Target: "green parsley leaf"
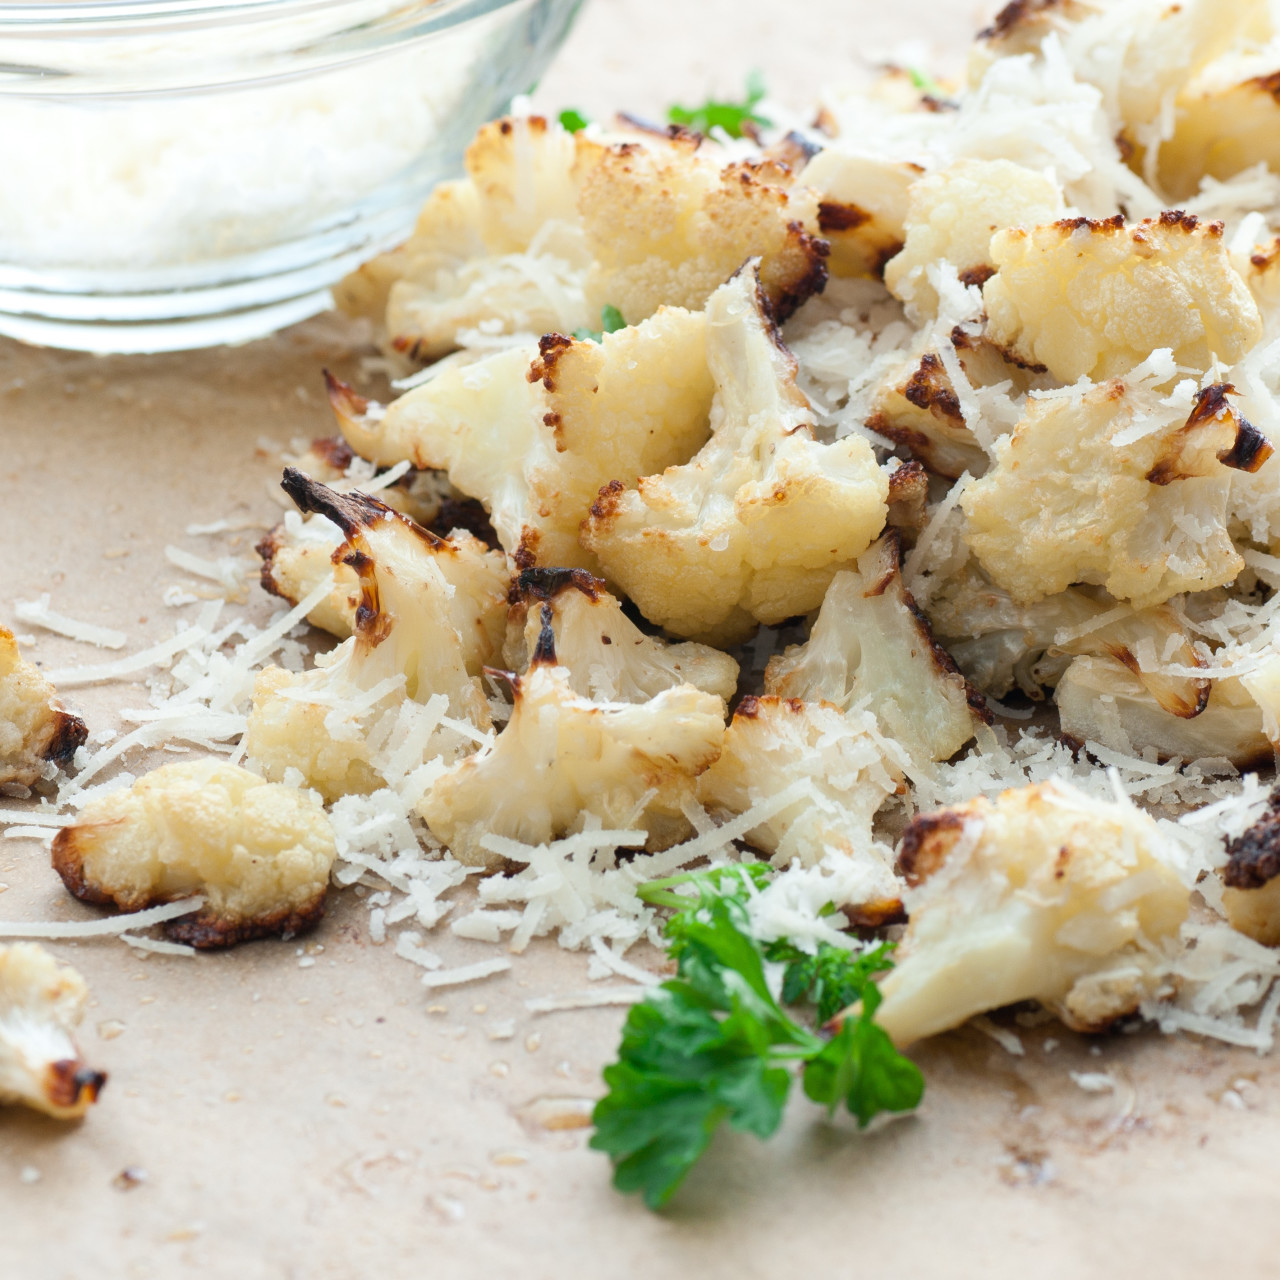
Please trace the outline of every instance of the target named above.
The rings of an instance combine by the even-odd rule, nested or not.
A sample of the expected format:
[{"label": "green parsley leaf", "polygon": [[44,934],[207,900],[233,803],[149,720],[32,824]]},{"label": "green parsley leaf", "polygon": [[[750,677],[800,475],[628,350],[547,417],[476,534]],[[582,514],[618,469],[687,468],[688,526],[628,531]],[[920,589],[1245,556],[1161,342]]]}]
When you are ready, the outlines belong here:
[{"label": "green parsley leaf", "polygon": [[782,999],[789,1004],[807,1000],[816,1006],[816,1018],[819,1025],[827,1023],[838,1013],[860,998],[872,974],[891,968],[893,944],[887,943],[867,952],[855,954],[828,943],[821,944],[816,954],[811,955],[786,942],[775,942],[766,947],[766,959],[788,965],[783,978]]},{"label": "green parsley leaf", "polygon": [[594,330],[580,328],[573,331],[571,336],[578,340],[589,340],[599,342],[605,333],[612,333],[627,327],[626,322],[620,310],[611,304],[605,304],[601,313],[601,330]]},{"label": "green parsley leaf", "polygon": [[717,101],[712,99],[695,108],[685,108],[678,105],[671,106],[668,111],[669,122],[706,135],[715,127],[722,128],[731,138],[743,137],[747,124],[768,127],[772,122],[754,109],[765,96],[766,90],[762,74],[756,69],[747,76],[745,100],[739,103]]},{"label": "green parsley leaf", "polygon": [[914,88],[929,96],[937,98],[945,98],[945,92],[933,77],[921,69],[912,67],[907,69],[908,76]]},{"label": "green parsley leaf", "polygon": [[590,123],[590,119],[576,109],[570,108],[559,112],[559,122],[564,129],[575,133],[585,128]]},{"label": "green parsley leaf", "polygon": [[[651,1209],[667,1203],[722,1123],[765,1139],[778,1128],[792,1080],[791,1064],[801,1062],[806,1095],[833,1110],[842,1101],[864,1126],[878,1111],[906,1111],[918,1103],[924,1084],[917,1067],[898,1053],[873,1016],[880,999],[871,975],[892,966],[887,945],[856,956],[828,943],[812,956],[784,940],[762,947],[749,932],[748,900],[766,885],[772,873],[767,864],[754,863],[678,875],[640,886],[641,899],[673,910],[664,930],[678,974],[630,1010],[624,1027],[617,1061],[603,1071],[610,1092],[595,1107],[591,1147],[606,1152],[614,1162],[614,1183],[621,1192],[640,1192]],[[820,1023],[859,999],[862,1008],[829,1040],[793,1020],[771,993],[767,963],[784,963],[783,1000],[789,1004],[805,998],[816,1005]]]}]

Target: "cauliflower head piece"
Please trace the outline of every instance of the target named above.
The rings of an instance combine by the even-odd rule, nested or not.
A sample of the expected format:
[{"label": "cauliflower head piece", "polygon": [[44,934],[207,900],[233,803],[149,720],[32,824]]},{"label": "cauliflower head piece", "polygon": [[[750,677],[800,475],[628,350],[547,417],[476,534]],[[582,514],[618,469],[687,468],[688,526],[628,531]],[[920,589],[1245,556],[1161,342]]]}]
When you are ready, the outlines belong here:
[{"label": "cauliflower head piece", "polygon": [[1228,860],[1222,875],[1226,886],[1222,895],[1222,906],[1232,927],[1266,946],[1280,946],[1280,795],[1273,791],[1266,809],[1252,826],[1226,846]]},{"label": "cauliflower head piece", "polygon": [[[466,534],[442,540],[365,494],[338,494],[294,471],[286,472],[285,488],[303,510],[322,515],[339,528],[343,540],[330,559],[353,575],[360,600],[352,615],[353,636],[314,668],[300,675],[269,666],[257,676],[246,736],[246,751],[271,781],[281,781],[294,768],[327,799],[379,789],[384,782],[369,741],[365,717],[401,707],[408,721],[415,715],[404,703],[427,704],[439,698],[437,726],[446,712],[481,731],[490,727],[491,714],[481,681],[482,671],[500,656],[506,628],[508,576],[505,558]],[[454,753],[462,742],[440,740],[433,745]]]},{"label": "cauliflower head piece", "polygon": [[33,664],[22,658],[12,632],[0,626],[0,784],[32,785],[54,768],[67,766],[88,736],[84,721],[63,709],[54,688]]},{"label": "cauliflower head piece", "polygon": [[885,264],[903,249],[911,187],[919,178],[922,170],[913,163],[827,147],[814,156],[804,168],[800,179],[816,196],[818,229],[830,245],[828,264],[833,277],[880,277]]},{"label": "cauliflower head piece", "polygon": [[84,902],[132,911],[198,894],[205,900],[196,913],[165,923],[169,937],[199,948],[220,948],[271,935],[290,937],[314,926],[322,916],[330,869],[337,853],[334,835],[319,800],[308,792],[271,783],[243,769],[215,759],[166,765],[143,776],[130,787],[86,804],[77,824],[59,829],[52,848],[53,865],[70,892]]},{"label": "cauliflower head piece", "polygon": [[988,337],[1026,363],[1044,366],[1064,384],[1086,376],[1098,381],[1129,373],[1156,349],[1169,348],[1179,365],[1206,371],[1215,357],[1229,364],[1239,360],[1261,335],[1261,321],[1254,301],[1226,251],[1221,223],[1204,224],[1192,216],[1172,210],[1130,226],[1118,215],[1102,222],[1076,217],[1029,229],[1013,227],[994,234],[989,251],[998,273],[984,285]]},{"label": "cauliflower head piece", "polygon": [[631,325],[643,320],[664,304],[700,310],[722,282],[750,258],[758,258],[761,285],[780,321],[825,285],[827,244],[808,230],[817,226],[817,199],[807,186],[795,186],[789,167],[770,161],[733,163],[724,168],[701,152],[701,139],[689,133],[610,145],[583,181],[578,205],[592,261],[586,289],[596,315],[604,304],[616,306]]},{"label": "cauliflower head piece", "polygon": [[796,860],[806,867],[815,867],[834,857],[843,865],[845,893],[838,905],[853,923],[872,927],[901,920],[901,885],[893,873],[893,850],[875,838],[871,827],[876,812],[888,797],[905,789],[903,751],[882,736],[870,711],[846,712],[829,703],[750,695],[740,703],[725,737],[722,755],[698,780],[698,798],[713,812],[735,816],[792,788],[801,794],[744,835],[747,842],[771,856],[775,866],[786,867]]},{"label": "cauliflower head piece", "polygon": [[861,553],[886,523],[888,482],[865,438],[853,435],[828,446],[814,439],[810,406],[796,384],[796,364],[774,327],[757,275],[757,263],[751,263],[713,294],[707,305],[706,361],[715,385],[710,439],[690,461],[638,479],[634,490],[617,477],[602,490],[582,528],[581,542],[598,557],[605,576],[619,585],[647,619],[676,634],[723,644],[744,638],[757,622],[774,623],[815,608],[836,571]]},{"label": "cauliflower head piece", "polygon": [[1111,595],[1141,607],[1158,604],[1183,591],[1202,591],[1233,581],[1244,565],[1227,529],[1232,469],[1257,470],[1271,453],[1271,447],[1227,399],[1234,387],[1219,383],[1201,390],[1186,420],[1138,382],[1116,380],[1067,395],[1032,397],[1015,431],[995,444],[993,469],[965,490],[959,502],[967,518],[966,541],[991,579],[1020,603],[1035,602],[1077,583],[1102,584]]},{"label": "cauliflower head piece", "polygon": [[40,944],[21,942],[0,946],[0,1102],[21,1103],[59,1119],[80,1119],[97,1099],[107,1080],[106,1073],[88,1068],[72,1037],[72,1030],[81,1020],[90,992],[78,970],[60,962]]},{"label": "cauliflower head piece", "polygon": [[419,362],[438,358],[456,347],[460,330],[479,327],[502,333],[569,331],[589,323],[583,284],[588,258],[576,206],[581,181],[603,151],[602,145],[538,116],[501,119],[482,126],[465,154],[466,178],[438,185],[421,210],[413,233],[404,245],[365,264],[335,287],[335,301],[346,314],[368,317],[384,327],[392,348]]},{"label": "cauliflower head piece", "polygon": [[643,633],[625,614],[618,599],[607,591],[605,583],[582,570],[536,569],[523,570],[513,583],[504,658],[508,671],[525,672],[539,652],[555,652],[558,664],[569,671],[571,688],[582,696],[604,702],[644,702],[667,689],[685,683],[718,696],[727,705],[737,691],[739,664],[729,655],[710,646],[690,642],[674,643]]},{"label": "cauliflower head piece", "polygon": [[808,702],[827,701],[841,708],[869,709],[884,735],[902,746],[912,769],[927,768],[929,762],[948,759],[972,737],[977,721],[990,719],[980,696],[968,686],[947,653],[934,642],[929,625],[902,584],[897,531],[890,531],[859,558],[855,571],[842,571],[833,580],[806,642],[771,659],[765,674],[765,692]]},{"label": "cauliflower head piece", "polygon": [[1024,1000],[1039,1000],[1073,1030],[1101,1031],[1160,990],[1162,945],[1176,938],[1188,911],[1189,891],[1162,858],[1162,837],[1153,819],[1133,807],[1090,799],[1064,783],[1048,782],[1002,793],[995,802],[983,798],[914,819],[904,835],[899,862],[910,886],[906,903],[910,919],[892,971],[881,985],[877,1021],[900,1047],[957,1026],[975,1014]]},{"label": "cauliflower head piece", "polygon": [[[1273,673],[1263,672],[1243,680],[1233,676],[1205,681],[1200,709],[1193,718],[1168,709],[1152,691],[1150,680],[1115,656],[1103,655],[1075,657],[1057,685],[1055,696],[1063,735],[1082,743],[1096,743],[1128,755],[1151,750],[1161,759],[1179,758],[1187,762],[1203,759],[1228,759],[1241,770],[1271,766],[1280,735],[1274,727],[1274,715],[1280,708],[1280,691]],[[1272,718],[1268,735],[1268,713]]]},{"label": "cauliflower head piece", "polygon": [[723,701],[686,683],[669,687],[643,703],[596,702],[575,692],[568,669],[555,665],[555,655],[544,650],[527,673],[511,679],[515,704],[509,721],[492,745],[449,769],[434,783],[418,810],[430,829],[460,862],[495,869],[505,860],[484,845],[489,834],[538,845],[580,830],[593,819],[611,829],[646,830],[646,847],[659,850],[677,842],[693,831],[683,809],[693,799],[697,776],[718,756],[724,734]]},{"label": "cauliflower head piece", "polygon": [[714,386],[707,365],[704,315],[667,307],[639,325],[603,335],[600,343],[548,333],[538,344],[512,348],[477,362],[449,369],[384,408],[366,401],[331,379],[331,400],[347,440],[364,456],[385,464],[408,459],[416,466],[443,469],[457,489],[483,502],[504,549],[526,566],[600,567],[579,543],[579,528],[601,487],[616,479],[630,485],[640,476],[687,461],[706,440]]},{"label": "cauliflower head piece", "polygon": [[920,178],[911,186],[903,249],[884,266],[885,284],[921,323],[937,317],[939,297],[929,277],[929,267],[943,260],[954,266],[962,283],[983,284],[996,270],[989,251],[992,234],[1007,227],[1034,227],[1059,219],[1066,209],[1060,187],[1049,177],[1007,160],[962,159]]}]

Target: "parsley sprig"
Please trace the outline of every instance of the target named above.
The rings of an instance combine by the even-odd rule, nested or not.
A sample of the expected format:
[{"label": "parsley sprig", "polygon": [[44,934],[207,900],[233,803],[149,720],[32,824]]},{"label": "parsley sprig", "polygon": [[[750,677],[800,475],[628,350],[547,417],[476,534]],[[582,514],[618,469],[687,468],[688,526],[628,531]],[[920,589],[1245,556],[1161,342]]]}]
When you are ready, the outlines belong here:
[{"label": "parsley sprig", "polygon": [[[802,1064],[804,1093],[833,1112],[842,1102],[863,1127],[878,1112],[914,1109],[923,1094],[923,1079],[916,1065],[899,1053],[873,1018],[880,999],[871,975],[891,967],[888,943],[856,956],[826,943],[812,956],[784,941],[762,946],[750,934],[747,902],[772,874],[767,864],[749,864],[678,875],[640,887],[644,901],[674,909],[664,929],[678,974],[632,1008],[625,1023],[617,1061],[603,1071],[610,1092],[595,1107],[592,1146],[613,1159],[615,1187],[624,1192],[641,1192],[649,1208],[658,1209],[670,1199],[722,1123],[767,1139],[779,1126],[793,1077],[792,1064]],[[793,1020],[771,993],[766,962],[785,964],[781,993],[785,1003],[813,1002],[820,1025],[860,998],[860,1015],[846,1018],[835,1036],[827,1038]]]},{"label": "parsley sprig", "polygon": [[571,336],[578,340],[589,340],[599,342],[605,333],[612,333],[627,327],[626,322],[620,310],[611,304],[605,304],[601,312],[601,328],[597,330],[582,328],[574,330]]},{"label": "parsley sprig", "polygon": [[772,122],[755,110],[766,94],[765,84],[760,71],[752,71],[747,77],[745,99],[739,103],[710,100],[695,108],[685,108],[678,105],[671,106],[668,111],[668,121],[699,133],[708,134],[714,127],[721,127],[730,137],[739,138],[753,126],[768,127]]}]

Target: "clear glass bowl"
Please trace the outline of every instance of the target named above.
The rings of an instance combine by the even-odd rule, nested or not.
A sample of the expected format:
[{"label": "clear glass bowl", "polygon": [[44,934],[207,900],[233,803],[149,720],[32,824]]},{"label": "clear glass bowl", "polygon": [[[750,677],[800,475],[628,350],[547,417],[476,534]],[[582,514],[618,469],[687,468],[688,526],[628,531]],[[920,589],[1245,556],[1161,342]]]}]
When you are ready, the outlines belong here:
[{"label": "clear glass bowl", "polygon": [[172,350],[248,340],[329,306],[328,287],[357,264],[404,239],[428,190],[454,172],[475,129],[533,86],[563,39],[581,0],[120,0],[0,2],[0,333],[43,344],[103,352]]}]

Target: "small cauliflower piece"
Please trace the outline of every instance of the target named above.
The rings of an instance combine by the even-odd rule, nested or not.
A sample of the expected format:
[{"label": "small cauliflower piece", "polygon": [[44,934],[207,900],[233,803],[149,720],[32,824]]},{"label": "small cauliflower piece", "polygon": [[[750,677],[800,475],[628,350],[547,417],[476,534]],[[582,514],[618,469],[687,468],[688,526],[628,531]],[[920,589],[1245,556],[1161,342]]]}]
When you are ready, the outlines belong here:
[{"label": "small cauliflower piece", "polygon": [[49,765],[64,768],[87,738],[87,728],[83,721],[62,708],[54,688],[33,664],[22,659],[12,632],[0,626],[0,784],[31,786],[45,776]]},{"label": "small cauliflower piece", "polygon": [[58,1119],[79,1119],[97,1099],[107,1080],[107,1074],[87,1067],[70,1033],[81,1020],[90,992],[78,970],[60,962],[41,945],[23,942],[0,946],[0,1102],[19,1102]]},{"label": "small cauliflower piece", "polygon": [[1160,946],[1176,938],[1190,906],[1188,890],[1161,857],[1162,839],[1154,820],[1131,806],[1096,801],[1057,781],[1003,792],[994,803],[984,797],[912,820],[903,838],[899,863],[911,887],[906,900],[910,921],[893,969],[879,988],[883,999],[875,1018],[899,1047],[957,1026],[975,1014],[1025,1000],[1038,1000],[1075,1031],[1100,1031],[1131,1012],[1160,987]]},{"label": "small cauliflower piece", "polygon": [[335,302],[347,314],[365,316],[384,326],[392,347],[416,361],[432,360],[455,348],[460,330],[479,327],[503,333],[570,331],[591,321],[583,288],[588,259],[575,203],[582,179],[603,152],[601,144],[571,133],[539,116],[500,119],[482,126],[465,154],[467,178],[439,185],[427,200],[407,243],[367,263],[335,287]]},{"label": "small cauliflower piece", "polygon": [[967,488],[959,501],[967,518],[966,540],[991,578],[1021,604],[1037,601],[1078,582],[1102,585],[1115,597],[1142,607],[1161,603],[1180,592],[1206,590],[1233,581],[1244,564],[1227,531],[1232,469],[1257,470],[1271,453],[1271,446],[1229,403],[1230,383],[1204,388],[1185,421],[1138,385],[1116,380],[1065,396],[1032,397],[1015,431],[995,444],[993,469]]},{"label": "small cauliflower piece", "polygon": [[975,88],[995,59],[1038,51],[1048,34],[1058,35],[1057,58],[1065,60],[1078,80],[1100,88],[1111,124],[1136,143],[1154,129],[1159,137],[1164,114],[1196,74],[1240,40],[1265,41],[1272,33],[1265,0],[1183,0],[1172,5],[1165,0],[1014,0],[1002,10],[991,27],[981,32],[970,57],[969,82]]},{"label": "small cauliflower piece", "polygon": [[1243,70],[1238,60],[1226,59],[1210,68],[1178,98],[1174,134],[1160,146],[1158,165],[1159,181],[1172,199],[1183,200],[1196,195],[1205,176],[1224,181],[1260,163],[1273,172],[1280,170],[1280,72],[1236,78]]},{"label": "small cauliflower piece", "polygon": [[593,817],[610,829],[646,829],[648,849],[667,848],[693,831],[683,807],[693,799],[696,777],[718,756],[724,734],[723,705],[718,697],[683,684],[668,688],[644,703],[599,703],[575,693],[569,671],[555,664],[555,654],[543,651],[527,674],[511,678],[515,704],[509,721],[491,747],[454,766],[436,781],[418,810],[432,831],[463,864],[496,868],[505,860],[483,845],[485,835],[508,837],[529,844],[544,843],[580,830]]},{"label": "small cauliflower piece", "polygon": [[267,782],[248,771],[214,759],[162,766],[125,789],[86,804],[77,824],[59,829],[53,844],[53,865],[69,891],[82,901],[132,911],[198,894],[205,900],[197,912],[165,923],[168,936],[199,948],[219,948],[271,935],[289,937],[313,927],[323,915],[325,892],[337,848],[329,821],[315,795]]},{"label": "small cauliflower piece", "polygon": [[1228,759],[1241,770],[1270,766],[1274,758],[1273,740],[1265,732],[1265,711],[1244,681],[1231,677],[1206,681],[1202,705],[1193,719],[1165,708],[1142,677],[1114,656],[1076,657],[1060,680],[1055,694],[1062,734],[1081,743],[1095,742],[1126,755],[1153,749],[1162,760],[1176,757],[1188,762],[1203,759]]},{"label": "small cauliflower piece", "polygon": [[549,333],[536,345],[517,347],[444,372],[384,408],[364,400],[331,378],[330,397],[346,438],[362,455],[385,465],[408,459],[415,467],[445,469],[454,486],[485,504],[503,548],[527,567],[533,565],[599,568],[579,544],[578,529],[601,487],[614,479],[633,484],[639,476],[687,461],[706,440],[714,387],[705,352],[706,319],[702,314],[667,307],[642,324],[604,335],[599,343]]},{"label": "small cauliflower piece", "polygon": [[581,542],[598,557],[606,577],[617,583],[648,620],[677,634],[723,645],[744,638],[758,621],[773,624],[816,607],[835,572],[860,554],[885,525],[888,482],[865,438],[853,435],[828,446],[814,439],[810,405],[796,384],[796,364],[773,325],[753,262],[714,293],[707,306],[707,363],[716,387],[709,440],[690,462],[640,477],[633,490],[617,477],[603,490],[582,527]]},{"label": "small cauliflower piece", "polygon": [[1024,362],[1044,365],[1057,379],[1069,384],[1084,376],[1099,380],[1126,374],[1159,348],[1170,348],[1178,365],[1206,371],[1215,357],[1228,364],[1238,360],[1261,336],[1261,319],[1247,287],[1232,264],[1222,239],[1222,223],[1204,224],[1180,211],[1171,211],[1129,226],[1120,215],[1102,222],[1073,217],[1029,230],[1019,227],[999,231],[991,240],[990,255],[998,270],[983,288],[988,319],[987,336]]},{"label": "small cauliflower piece", "polygon": [[1222,905],[1232,927],[1266,946],[1280,946],[1280,795],[1273,791],[1267,808],[1255,823],[1226,847],[1228,861],[1222,875],[1226,886],[1222,896]]},{"label": "small cauliflower piece", "polygon": [[[313,515],[303,519],[291,511],[284,522],[273,529],[255,548],[263,560],[260,583],[269,593],[296,604],[328,578],[333,582],[333,592],[308,614],[308,622],[343,639],[354,633],[356,612],[361,600],[360,576],[342,559],[347,553],[343,532],[325,516]],[[424,529],[419,538],[434,555],[435,563],[447,581],[482,612],[491,612],[506,574],[505,558],[465,529],[456,528],[444,539]],[[493,659],[491,650],[485,646],[473,665],[478,669]]]},{"label": "small cauliflower piece", "polygon": [[737,690],[739,667],[734,658],[712,647],[691,642],[673,643],[645,634],[624,614],[620,602],[606,590],[605,583],[582,570],[531,569],[522,571],[512,585],[504,658],[508,671],[525,672],[538,652],[552,648],[560,665],[569,671],[571,688],[580,695],[601,701],[643,702],[676,685],[687,684],[720,697],[726,705]]},{"label": "small cauliflower piece", "polygon": [[875,277],[881,275],[887,262],[902,249],[911,188],[923,171],[914,163],[852,153],[842,147],[821,150],[804,168],[801,181],[818,196],[817,216],[819,231],[830,242],[829,269],[835,277]]},{"label": "small cauliflower piece", "polygon": [[915,768],[952,757],[973,735],[977,721],[990,719],[980,696],[967,685],[947,653],[934,642],[928,624],[901,582],[898,535],[892,530],[860,557],[855,570],[842,572],[833,579],[807,641],[771,659],[765,674],[765,693],[811,702],[828,701],[841,708],[867,708],[874,715],[883,734],[901,744]]},{"label": "small cauliflower piece", "polygon": [[354,635],[322,664],[300,675],[269,666],[256,677],[245,743],[247,753],[272,781],[280,781],[294,767],[327,799],[376,790],[382,783],[360,722],[362,716],[398,699],[426,704],[436,694],[447,700],[447,712],[485,730],[492,720],[480,678],[485,668],[500,657],[506,626],[508,575],[505,558],[466,535],[442,540],[367,495],[337,493],[291,469],[285,473],[284,487],[304,511],[320,514],[340,528],[343,539],[332,558],[354,576],[359,596],[353,616]]},{"label": "small cauliflower piece", "polygon": [[1160,675],[1157,668],[1166,663],[1204,667],[1185,625],[1173,610],[1165,606],[1137,611],[1074,587],[1031,604],[1017,604],[1005,590],[992,583],[971,560],[948,578],[926,608],[934,631],[966,676],[984,693],[999,699],[1016,686],[1033,700],[1043,697],[1043,687],[1055,687],[1075,655],[1110,656],[1134,672],[1161,705],[1174,715],[1191,718],[1204,710],[1210,684],[1205,678]]},{"label": "small cauliflower piece", "polygon": [[796,858],[804,867],[815,867],[832,855],[857,866],[858,876],[844,878],[851,887],[838,905],[854,924],[873,926],[901,920],[901,885],[893,873],[893,850],[873,837],[872,819],[886,798],[905,789],[902,751],[882,737],[869,711],[844,712],[831,704],[768,696],[744,698],[736,711],[718,760],[698,780],[698,795],[704,806],[723,815],[737,815],[803,781],[803,795],[747,833],[743,839],[771,856],[775,866],[786,867]]},{"label": "small cauliflower piece", "polygon": [[885,286],[908,306],[908,310],[920,323],[934,319],[938,310],[938,295],[928,276],[928,267],[945,260],[955,268],[962,283],[982,285],[996,270],[989,251],[992,234],[1007,227],[1035,227],[1062,217],[1065,207],[1061,189],[1051,177],[1006,160],[962,159],[924,176],[911,186],[904,249],[884,266]]},{"label": "small cauliflower piece", "polygon": [[723,168],[700,152],[701,138],[681,134],[611,145],[583,181],[578,205],[593,261],[586,290],[596,315],[604,304],[616,306],[631,325],[647,318],[664,305],[700,310],[722,282],[751,258],[758,258],[761,285],[780,321],[825,285],[827,244],[805,229],[818,226],[817,200],[807,185],[794,186],[789,168],[771,161],[735,163]]}]

